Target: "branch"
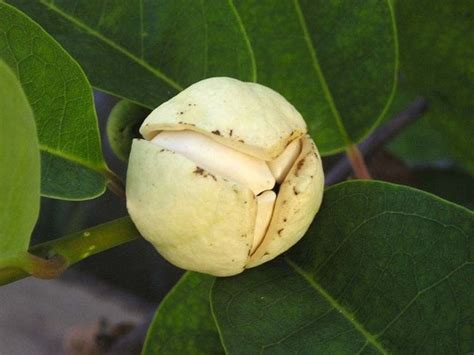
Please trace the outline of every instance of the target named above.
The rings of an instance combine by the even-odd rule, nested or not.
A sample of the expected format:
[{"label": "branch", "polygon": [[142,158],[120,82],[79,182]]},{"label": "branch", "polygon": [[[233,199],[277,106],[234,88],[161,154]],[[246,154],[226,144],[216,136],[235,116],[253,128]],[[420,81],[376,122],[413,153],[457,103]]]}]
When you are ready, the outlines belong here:
[{"label": "branch", "polygon": [[124,184],[121,178],[112,171],[107,168],[102,171],[102,173],[107,179],[107,186],[109,190],[119,197],[119,198],[124,199],[126,198],[125,193],[125,189]]},{"label": "branch", "polygon": [[363,156],[357,146],[354,144],[349,146],[346,150],[346,156],[354,174],[358,179],[371,179],[371,176],[369,172]]},{"label": "branch", "polygon": [[140,234],[128,216],[106,223],[54,240],[33,246],[29,252],[21,253],[0,261],[0,285],[6,284],[29,276],[33,276],[47,279],[57,277],[66,269],[70,266],[88,257],[138,238]]},{"label": "branch", "polygon": [[[377,129],[363,142],[358,146],[363,157],[369,157],[375,152],[396,136],[408,126],[425,113],[427,109],[427,101],[423,98],[418,98],[413,102],[403,111],[398,114],[392,119]],[[347,157],[343,157],[332,167],[326,176],[326,185],[328,186],[345,180],[351,172],[351,165]]]}]

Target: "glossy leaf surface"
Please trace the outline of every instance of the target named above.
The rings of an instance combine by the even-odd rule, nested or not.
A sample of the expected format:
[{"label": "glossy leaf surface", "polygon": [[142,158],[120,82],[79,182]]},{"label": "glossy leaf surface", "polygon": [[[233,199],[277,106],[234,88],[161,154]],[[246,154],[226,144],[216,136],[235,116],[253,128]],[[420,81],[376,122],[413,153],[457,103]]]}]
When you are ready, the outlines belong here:
[{"label": "glossy leaf surface", "polygon": [[[440,132],[447,148],[454,157],[473,173],[474,169],[473,139],[474,135],[474,101],[471,96],[474,91],[474,78],[472,66],[474,58],[474,33],[472,25],[472,21],[474,14],[474,5],[473,1],[453,2],[447,1],[434,3],[428,0],[420,1],[396,1],[397,22],[399,29],[401,70],[409,85],[415,89],[418,95],[423,95],[428,99],[429,111],[427,118],[435,131]],[[423,130],[419,130],[416,135],[422,138],[426,135]]]},{"label": "glossy leaf surface", "polygon": [[211,288],[215,278],[207,275],[187,272],[180,280],[173,289],[162,302],[148,331],[147,338],[143,352],[144,355],[159,354],[223,354],[224,352],[220,342],[219,335],[210,311],[209,296]]},{"label": "glossy leaf surface", "polygon": [[12,71],[5,63],[0,60],[0,258],[27,250],[31,234],[39,214],[40,192],[40,158],[39,147],[33,114],[20,84]]},{"label": "glossy leaf surface", "polygon": [[[443,131],[438,130],[433,119],[433,113],[430,109],[430,102],[427,103],[428,108],[417,120],[404,129],[391,141],[387,145],[390,151],[407,163],[411,165],[424,164],[435,164],[441,161],[448,161],[453,160],[449,145],[444,136]],[[386,117],[388,119],[396,115],[405,109],[420,96],[417,90],[410,87],[405,79],[400,79],[397,88],[395,96],[389,111]]]},{"label": "glossy leaf surface", "polygon": [[0,56],[15,72],[21,83],[33,111],[37,127],[41,154],[41,172],[42,176],[41,191],[44,196],[66,199],[88,199],[101,194],[105,188],[105,178],[101,175],[106,169],[102,154],[91,88],[79,65],[66,53],[63,48],[39,26],[18,10],[4,3],[0,3]]},{"label": "glossy leaf surface", "polygon": [[468,353],[474,351],[473,334],[474,306],[472,302],[474,291],[474,212],[418,190],[386,183],[358,181],[340,184],[327,190],[322,208],[306,236],[286,256],[232,278],[217,280],[212,293],[212,306],[225,346],[229,353],[332,353],[345,354],[368,353]]},{"label": "glossy leaf surface", "polygon": [[94,86],[145,106],[153,108],[189,85],[206,77],[229,76],[248,81],[256,81],[272,88],[284,95],[304,116],[322,154],[330,154],[344,149],[347,145],[361,140],[377,124],[391,98],[394,87],[398,58],[393,12],[389,0],[371,0],[357,3],[320,0],[290,0],[200,1],[178,0],[169,1],[133,0],[110,1],[30,0],[9,0],[45,27],[83,66]]}]

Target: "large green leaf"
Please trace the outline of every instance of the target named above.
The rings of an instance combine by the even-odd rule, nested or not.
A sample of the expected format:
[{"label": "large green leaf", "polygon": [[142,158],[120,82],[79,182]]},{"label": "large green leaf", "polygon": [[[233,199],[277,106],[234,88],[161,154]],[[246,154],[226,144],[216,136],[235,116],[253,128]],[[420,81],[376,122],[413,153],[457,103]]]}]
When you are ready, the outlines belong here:
[{"label": "large green leaf", "polygon": [[76,62],[39,26],[26,16],[14,8],[4,3],[0,3],[0,57],[13,68],[22,85],[35,116],[41,152],[41,191],[44,196],[68,199],[87,199],[101,194],[105,188],[105,179],[102,175],[106,170],[102,154],[91,88],[83,72]]},{"label": "large green leaf", "polygon": [[[432,164],[441,161],[454,160],[449,149],[450,144],[443,137],[443,132],[438,130],[433,119],[433,112],[428,109],[426,112],[412,124],[406,128],[390,142],[388,146],[389,150],[409,164]],[[411,88],[403,78],[398,83],[396,93],[385,119],[389,119],[407,108],[419,95],[415,89]]]},{"label": "large green leaf", "polygon": [[33,114],[20,84],[11,70],[4,62],[0,60],[0,206],[0,258],[19,252],[27,250],[31,234],[39,213],[40,193],[40,160],[39,147]]},{"label": "large green leaf", "polygon": [[443,132],[433,126],[432,114],[428,113],[408,127],[388,145],[390,151],[410,165],[423,164],[435,164],[442,161],[452,161],[453,159],[450,149],[450,143],[446,141],[443,136]]},{"label": "large green leaf", "polygon": [[[474,90],[473,62],[474,58],[474,32],[473,28],[474,2],[470,1],[441,1],[435,2],[428,0],[413,1],[401,0],[396,2],[397,23],[399,28],[400,46],[401,70],[407,81],[416,91],[418,95],[424,95],[428,99],[430,115],[426,117],[432,127],[442,135],[448,150],[472,172],[474,172],[473,138],[474,134],[474,101],[472,97]],[[423,139],[425,134],[424,130],[418,130],[416,134]]]},{"label": "large green leaf", "polygon": [[263,353],[282,354],[297,353],[328,354],[385,353],[406,354],[415,353],[466,354],[474,351],[474,213],[437,197],[411,188],[378,182],[358,182],[342,183],[327,190],[322,207],[307,235],[286,256],[232,278],[217,279],[212,292],[212,306],[225,347],[230,353],[259,354]]},{"label": "large green leaf", "polygon": [[207,275],[187,272],[162,302],[148,331],[147,338],[142,354],[146,355],[159,354],[220,354],[224,353],[210,309],[209,298],[210,290],[215,278]]},{"label": "large green leaf", "polygon": [[330,154],[362,139],[377,124],[392,96],[398,59],[393,13],[389,0],[371,0],[359,2],[316,0],[263,0],[217,1],[169,0],[165,1],[139,0],[101,1],[41,0],[8,0],[42,24],[83,66],[96,87],[148,107],[152,108],[190,84],[203,78],[222,75],[260,82],[277,90],[290,100],[302,113],[322,154]]}]

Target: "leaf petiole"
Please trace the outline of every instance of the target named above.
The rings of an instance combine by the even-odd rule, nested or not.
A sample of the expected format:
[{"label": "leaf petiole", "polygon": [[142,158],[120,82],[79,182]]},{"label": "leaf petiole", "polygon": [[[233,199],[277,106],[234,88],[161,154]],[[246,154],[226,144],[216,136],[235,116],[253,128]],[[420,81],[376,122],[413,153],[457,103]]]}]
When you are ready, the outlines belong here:
[{"label": "leaf petiole", "polygon": [[107,167],[105,169],[100,172],[106,177],[107,181],[107,188],[116,195],[122,199],[126,199],[124,183],[120,177]]},{"label": "leaf petiole", "polygon": [[371,176],[369,172],[363,157],[360,151],[356,145],[352,144],[346,149],[346,153],[349,161],[351,165],[353,171],[356,178],[361,179],[371,179]]},{"label": "leaf petiole", "polygon": [[141,236],[129,217],[123,217],[118,219],[54,240],[33,246],[29,252],[16,254],[7,259],[0,261],[0,286],[29,276],[48,279],[57,277],[70,266],[90,256],[136,239]]}]

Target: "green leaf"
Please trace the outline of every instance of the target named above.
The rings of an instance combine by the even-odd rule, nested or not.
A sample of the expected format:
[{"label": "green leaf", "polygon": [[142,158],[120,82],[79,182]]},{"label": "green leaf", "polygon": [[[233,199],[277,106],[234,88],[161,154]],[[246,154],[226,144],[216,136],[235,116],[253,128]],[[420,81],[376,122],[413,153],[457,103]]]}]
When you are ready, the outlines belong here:
[{"label": "green leaf", "polygon": [[183,0],[153,1],[125,0],[112,2],[103,0],[93,2],[30,0],[9,0],[38,21],[73,54],[83,66],[96,87],[148,107],[153,108],[183,88],[203,78],[214,76],[229,76],[266,85],[281,93],[301,111],[322,154],[329,154],[342,150],[348,145],[359,141],[369,133],[384,113],[394,90],[398,59],[396,34],[392,9],[389,0],[370,0],[356,3],[340,1],[312,0],[295,0],[195,1]]},{"label": "green leaf", "polygon": [[0,208],[0,258],[27,250],[31,234],[39,214],[40,194],[40,158],[38,141],[33,114],[23,91],[13,72],[4,62],[0,60]]},{"label": "green leaf", "polygon": [[34,114],[38,131],[41,154],[41,191],[44,196],[66,199],[80,200],[96,197],[104,191],[106,182],[103,175],[107,169],[103,159],[91,88],[83,72],[76,62],[42,28],[16,9],[4,3],[0,3],[0,58],[6,61],[14,70],[21,83]]},{"label": "green leaf", "polygon": [[112,150],[118,158],[127,163],[131,149],[132,139],[140,137],[139,129],[143,121],[149,115],[150,110],[126,100],[120,100],[113,108],[107,120],[107,137]]},{"label": "green leaf", "polygon": [[[430,164],[445,160],[443,161],[454,160],[449,151],[449,142],[446,142],[443,136],[443,132],[438,130],[433,123],[433,114],[429,109],[423,115],[394,138],[388,145],[389,150],[397,156],[410,164]],[[418,97],[417,91],[409,87],[405,80],[401,79],[399,82],[396,93],[389,111],[386,118],[390,118],[402,111],[412,102]]]},{"label": "green leaf", "polygon": [[[474,172],[473,138],[474,134],[474,102],[471,97],[474,90],[474,78],[472,65],[474,57],[474,32],[472,28],[472,19],[474,15],[474,2],[470,1],[453,2],[451,1],[433,2],[429,0],[419,1],[396,1],[397,20],[399,29],[401,69],[408,83],[421,95],[425,96],[428,100],[430,113],[428,117],[431,126],[437,131],[442,133],[442,137],[447,147],[456,159],[462,162],[470,171]],[[424,131],[420,131],[417,136],[423,136]]]},{"label": "green leaf", "polygon": [[381,182],[357,181],[343,183],[330,188],[326,191],[322,207],[308,233],[286,256],[232,278],[216,280],[212,294],[212,306],[225,347],[229,353],[265,353],[280,354],[299,353],[330,354],[389,353],[400,354],[421,353],[464,354],[474,351],[474,303],[474,212],[418,190]]},{"label": "green leaf", "polygon": [[443,138],[443,133],[433,126],[433,121],[432,116],[429,112],[427,115],[421,118],[408,127],[388,145],[390,151],[409,164],[431,164],[443,161],[453,160],[452,155],[450,153],[450,144]]},{"label": "green leaf", "polygon": [[224,353],[214,321],[211,314],[209,299],[210,290],[215,278],[207,275],[187,272],[180,280],[162,302],[148,331],[147,337],[142,354],[146,355],[159,354],[220,354]]}]

